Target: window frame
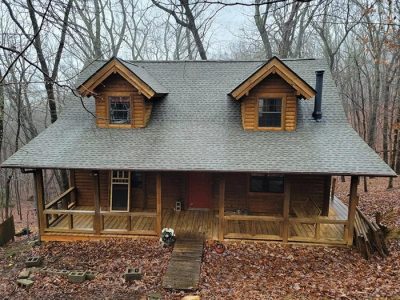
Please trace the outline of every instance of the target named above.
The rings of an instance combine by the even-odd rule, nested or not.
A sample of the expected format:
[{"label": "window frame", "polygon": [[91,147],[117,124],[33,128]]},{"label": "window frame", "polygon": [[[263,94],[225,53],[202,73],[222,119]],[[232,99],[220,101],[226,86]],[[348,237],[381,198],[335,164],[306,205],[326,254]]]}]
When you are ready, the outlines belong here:
[{"label": "window frame", "polygon": [[[130,171],[122,170],[110,170],[110,181],[109,198],[110,204],[109,211],[112,212],[130,212],[131,194],[131,173]],[[127,185],[128,190],[127,203],[127,210],[114,210],[113,207],[113,196],[112,198],[113,192],[113,185],[119,185],[117,184],[123,185]],[[113,177],[113,173],[115,172],[127,172],[128,174],[128,178]],[[125,179],[127,183],[123,182],[113,182],[113,179]]]},{"label": "window frame", "polygon": [[[134,123],[133,116],[133,102],[132,100],[133,98],[130,92],[112,92],[112,93],[108,93],[105,95],[107,98],[107,116],[108,122],[107,122],[109,127],[120,128],[124,128],[124,127],[128,128],[132,127]],[[129,123],[122,124],[114,123],[111,122],[111,98],[114,97],[125,97],[129,98],[130,110],[129,115],[130,119]]]},{"label": "window frame", "polygon": [[[264,131],[262,130],[269,131],[280,131],[285,130],[286,108],[286,96],[288,95],[281,93],[266,93],[264,94],[258,94],[256,98],[256,103],[255,107],[256,111],[255,115],[256,117],[256,126],[257,130]],[[278,98],[282,99],[281,100],[281,126],[279,127],[265,127],[259,126],[259,101],[262,99],[276,99]]]},{"label": "window frame", "polygon": [[[253,196],[273,195],[281,195],[283,196],[285,192],[285,176],[282,174],[278,174],[260,173],[249,173],[247,177],[247,191],[248,195]],[[261,176],[280,177],[282,177],[283,181],[283,187],[282,192],[272,192],[271,191],[265,192],[261,192],[251,191],[251,177],[254,176],[258,176],[256,175]]]}]

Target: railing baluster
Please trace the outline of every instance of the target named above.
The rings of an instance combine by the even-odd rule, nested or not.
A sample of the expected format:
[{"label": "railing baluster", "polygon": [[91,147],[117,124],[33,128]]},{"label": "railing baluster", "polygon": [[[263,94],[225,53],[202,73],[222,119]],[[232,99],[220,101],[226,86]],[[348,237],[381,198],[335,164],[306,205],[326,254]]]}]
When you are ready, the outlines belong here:
[{"label": "railing baluster", "polygon": [[127,230],[130,231],[131,231],[131,215],[128,215],[127,218]]},{"label": "railing baluster", "polygon": [[[105,228],[104,227],[104,215],[102,214],[100,214],[100,229],[102,232]],[[93,219],[94,221],[94,216]],[[93,223],[94,225],[94,222]]]},{"label": "railing baluster", "polygon": [[317,221],[315,228],[315,238],[316,240],[320,239],[320,225],[322,225],[318,222]]},{"label": "railing baluster", "polygon": [[72,230],[73,228],[73,216],[72,214],[68,214],[68,226],[69,230]]}]

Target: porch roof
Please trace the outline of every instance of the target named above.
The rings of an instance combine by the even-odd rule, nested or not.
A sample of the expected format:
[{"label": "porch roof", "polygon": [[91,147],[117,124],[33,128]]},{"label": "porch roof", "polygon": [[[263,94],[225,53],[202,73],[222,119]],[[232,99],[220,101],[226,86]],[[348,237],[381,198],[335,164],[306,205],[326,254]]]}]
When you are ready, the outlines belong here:
[{"label": "porch roof", "polygon": [[[2,167],[97,169],[161,170],[291,173],[385,176],[396,176],[393,171],[358,135],[347,122],[337,90],[329,72],[325,72],[322,103],[323,120],[317,123],[312,119],[313,101],[299,100],[297,130],[293,132],[262,132],[244,131],[241,126],[240,103],[232,100],[227,94],[252,74],[265,62],[259,61],[171,61],[160,62],[145,61],[134,63],[145,70],[170,92],[162,99],[155,99],[151,119],[148,126],[142,129],[97,128],[95,120],[82,106],[80,99],[71,96],[58,121],[4,162]],[[315,85],[315,70],[329,70],[324,60],[315,59],[284,60],[283,62],[311,86]],[[77,83],[86,80],[105,61],[95,61],[84,70]],[[85,107],[94,112],[94,99],[84,99]]]}]

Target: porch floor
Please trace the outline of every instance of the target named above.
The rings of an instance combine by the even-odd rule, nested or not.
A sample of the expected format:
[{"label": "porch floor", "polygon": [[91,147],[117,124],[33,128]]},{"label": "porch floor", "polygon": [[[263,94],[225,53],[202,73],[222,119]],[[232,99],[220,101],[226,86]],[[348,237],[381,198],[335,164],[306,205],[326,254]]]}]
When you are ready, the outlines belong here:
[{"label": "porch floor", "polygon": [[[177,236],[185,236],[195,233],[203,233],[205,238],[216,240],[218,239],[218,228],[219,220],[217,211],[212,211],[192,210],[177,212],[171,209],[164,209],[162,213],[162,227],[169,227],[174,229]],[[225,224],[224,230],[226,238],[230,238],[231,233],[244,235],[251,239],[261,239],[267,235],[275,236],[279,238],[281,235],[281,227],[279,222],[263,221],[244,221],[228,220]],[[315,224],[306,224],[296,223],[289,226],[289,239],[304,238],[313,240],[315,231]],[[321,224],[320,232],[323,239],[333,241],[343,239],[344,227],[342,224]],[[329,214],[328,218],[334,220],[347,220],[347,206],[336,197],[330,204]],[[155,218],[143,216],[135,216],[131,218],[131,226],[132,230],[145,231],[155,230]],[[128,220],[127,217],[106,215],[104,218],[104,228],[110,231],[114,230],[116,231],[126,229]],[[89,215],[74,215],[73,220],[74,228],[78,230],[93,230],[93,216]],[[298,207],[292,211],[292,217],[310,217],[310,214],[305,207]],[[58,223],[51,225],[52,231],[59,229],[67,230],[68,226],[68,218],[64,217]],[[94,210],[94,207],[82,206],[73,208],[77,210]]]}]

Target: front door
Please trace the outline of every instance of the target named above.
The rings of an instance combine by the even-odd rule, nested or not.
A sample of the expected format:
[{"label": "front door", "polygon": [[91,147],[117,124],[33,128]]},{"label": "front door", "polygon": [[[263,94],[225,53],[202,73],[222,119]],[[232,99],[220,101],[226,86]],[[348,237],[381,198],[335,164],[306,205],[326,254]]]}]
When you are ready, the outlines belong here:
[{"label": "front door", "polygon": [[197,173],[189,173],[188,178],[188,209],[208,209],[212,208],[211,206],[212,200],[211,202],[212,192],[212,185],[211,174],[207,173],[195,172]]}]

